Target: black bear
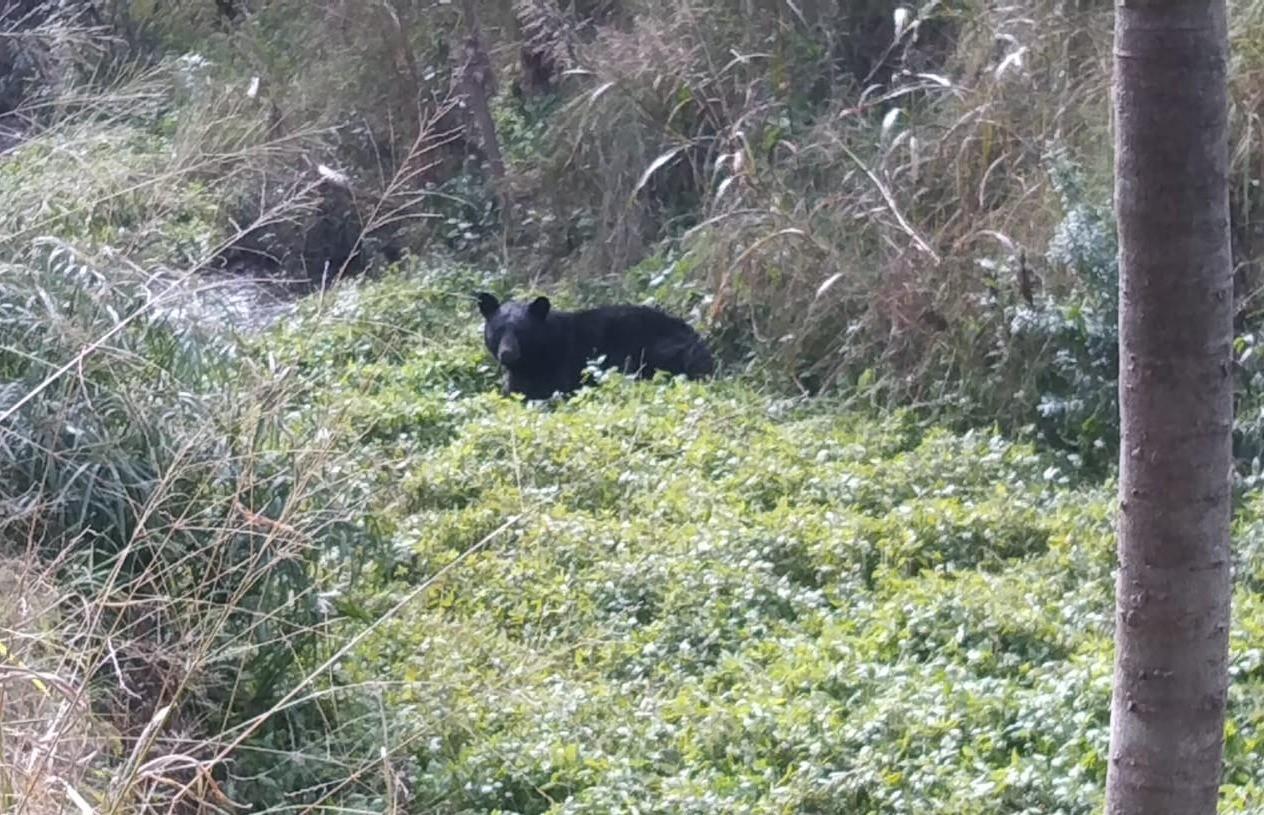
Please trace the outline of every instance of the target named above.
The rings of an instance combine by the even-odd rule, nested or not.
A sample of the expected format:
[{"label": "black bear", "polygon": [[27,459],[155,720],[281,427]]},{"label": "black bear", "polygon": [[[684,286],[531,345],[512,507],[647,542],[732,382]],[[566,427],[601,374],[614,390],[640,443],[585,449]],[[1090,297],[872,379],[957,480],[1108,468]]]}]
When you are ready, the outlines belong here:
[{"label": "black bear", "polygon": [[649,306],[617,305],[572,312],[553,310],[547,297],[538,297],[529,303],[516,301],[500,302],[492,293],[477,293],[479,309],[485,320],[484,337],[487,348],[506,371],[505,391],[532,399],[545,399],[558,392],[568,395],[580,387],[582,371],[591,359],[603,358],[602,365],[647,379],[660,370],[697,379],[713,374],[714,359],[699,335],[686,322]]}]

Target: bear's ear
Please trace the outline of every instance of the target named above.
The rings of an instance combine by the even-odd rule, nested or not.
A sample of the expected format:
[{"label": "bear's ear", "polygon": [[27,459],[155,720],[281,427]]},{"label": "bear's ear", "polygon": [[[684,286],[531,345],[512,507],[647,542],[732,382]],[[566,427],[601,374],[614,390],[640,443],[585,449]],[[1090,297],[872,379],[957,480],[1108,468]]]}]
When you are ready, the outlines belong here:
[{"label": "bear's ear", "polygon": [[544,296],[540,296],[531,302],[528,308],[529,315],[536,319],[542,320],[546,318],[550,310],[551,304],[548,298]]},{"label": "bear's ear", "polygon": [[486,318],[494,314],[499,308],[500,304],[498,299],[492,294],[485,292],[480,292],[475,295],[478,302],[478,306],[481,314]]}]

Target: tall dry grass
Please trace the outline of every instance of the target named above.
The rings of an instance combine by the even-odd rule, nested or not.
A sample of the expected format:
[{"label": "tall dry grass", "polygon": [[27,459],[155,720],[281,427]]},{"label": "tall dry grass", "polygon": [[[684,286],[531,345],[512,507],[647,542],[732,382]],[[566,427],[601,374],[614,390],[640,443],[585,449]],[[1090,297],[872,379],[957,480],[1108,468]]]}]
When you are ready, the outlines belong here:
[{"label": "tall dry grass", "polygon": [[[1063,215],[1045,169],[1050,148],[1071,149],[1097,180],[1108,170],[1106,100],[1110,10],[1105,4],[1039,2],[1000,7],[967,3],[879,11],[857,3],[843,26],[869,21],[872,59],[859,74],[839,70],[844,32],[811,7],[794,14],[780,4],[641,4],[627,28],[603,30],[578,53],[570,105],[555,127],[558,150],[545,191],[563,212],[592,208],[598,225],[593,240],[574,261],[584,274],[617,273],[673,241],[704,278],[714,325],[740,348],[755,349],[814,392],[857,379],[866,369],[888,373],[892,398],[930,401],[947,377],[982,368],[993,332],[1021,302],[1018,268],[1050,289],[1076,285],[1066,270],[1042,264],[1046,246]],[[982,258],[1002,273],[980,269]]]},{"label": "tall dry grass", "polygon": [[[239,276],[207,275],[253,235],[290,229],[308,235],[335,187],[356,197],[363,192],[318,161],[329,142],[326,128],[274,129],[266,106],[239,86],[208,83],[198,61],[183,58],[88,75],[69,85],[50,114],[29,120],[21,142],[8,149],[0,182],[0,553],[5,565],[0,618],[0,807],[13,812],[210,812],[278,804],[295,791],[317,803],[340,789],[378,789],[391,756],[357,749],[364,730],[381,730],[370,689],[337,690],[331,678],[339,652],[363,637],[364,624],[334,612],[334,604],[381,544],[361,523],[367,488],[345,463],[347,428],[319,433],[295,426],[294,409],[311,395],[301,371],[244,351],[230,313],[215,308],[215,294],[249,284],[250,265]],[[441,106],[409,144],[376,195],[354,198],[358,229],[349,238],[353,254],[383,228],[425,216],[426,203],[416,183],[443,140]],[[248,220],[232,221],[242,187],[259,191]],[[278,781],[259,771],[275,767],[282,755],[292,769]]]}]

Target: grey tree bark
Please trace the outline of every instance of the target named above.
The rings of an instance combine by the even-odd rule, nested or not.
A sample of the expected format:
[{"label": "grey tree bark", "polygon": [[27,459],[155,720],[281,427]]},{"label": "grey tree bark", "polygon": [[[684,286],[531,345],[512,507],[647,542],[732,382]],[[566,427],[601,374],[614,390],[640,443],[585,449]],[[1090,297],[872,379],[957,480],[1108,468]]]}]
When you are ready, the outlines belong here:
[{"label": "grey tree bark", "polygon": [[1229,233],[1227,119],[1227,40],[1225,0],[1117,0],[1114,69],[1116,207],[1120,241],[1120,402],[1122,429],[1116,600],[1116,649],[1106,807],[1110,815],[1201,815],[1216,812],[1222,762],[1230,597],[1232,271]]}]

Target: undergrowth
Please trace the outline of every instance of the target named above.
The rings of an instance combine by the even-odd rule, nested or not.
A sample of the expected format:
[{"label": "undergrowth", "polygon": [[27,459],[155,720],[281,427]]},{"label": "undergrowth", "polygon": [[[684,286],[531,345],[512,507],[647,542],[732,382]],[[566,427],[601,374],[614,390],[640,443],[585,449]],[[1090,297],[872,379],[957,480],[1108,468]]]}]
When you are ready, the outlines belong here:
[{"label": "undergrowth", "polygon": [[[5,278],[31,295],[6,301],[6,410],[5,547],[15,581],[6,615],[6,695],[22,718],[5,718],[3,778],[8,801],[25,805],[79,798],[100,809],[155,811],[177,801],[275,811],[301,806],[423,812],[605,812],[633,806],[661,812],[1087,812],[1099,809],[1108,721],[1113,557],[1109,485],[1097,486],[1074,460],[986,433],[950,434],[905,412],[883,417],[827,400],[779,399],[742,380],[634,382],[615,375],[563,403],[525,405],[499,395],[469,293],[495,280],[458,263],[389,274],[310,298],[276,327],[237,338],[137,317],[87,355],[82,342],[142,300],[124,278],[105,286],[89,267],[33,254]],[[1245,812],[1261,790],[1258,631],[1262,510],[1254,496],[1239,506],[1233,673],[1223,812]],[[72,376],[50,377],[53,362],[80,358]]]},{"label": "undergrowth", "polygon": [[[851,0],[832,10],[818,3],[628,0],[561,6],[547,2],[378,4],[361,16],[330,0],[308,14],[300,3],[141,6],[115,15],[125,32],[151,50],[197,51],[210,87],[258,90],[253,104],[273,138],[311,127],[326,137],[309,157],[333,164],[351,180],[355,201],[334,220],[357,225],[394,175],[408,179],[392,192],[407,223],[383,224],[365,244],[333,236],[325,260],[383,265],[367,256],[443,249],[503,271],[511,283],[671,303],[703,323],[727,366],[779,392],[849,397],[888,409],[903,405],[961,430],[998,424],[1010,435],[1074,453],[1101,475],[1114,466],[1118,432],[1108,267],[1112,267],[1108,109],[1110,3],[1031,0],[1001,6],[968,0],[906,6]],[[1233,199],[1240,333],[1245,348],[1257,337],[1258,150],[1261,5],[1233,6]],[[467,111],[442,104],[461,77],[466,38],[477,29],[495,80],[487,86],[506,177],[496,178]],[[302,238],[283,232],[248,242],[251,251],[301,259],[317,278],[323,251],[285,249]],[[1250,479],[1261,442],[1254,418],[1238,426],[1241,472]],[[1258,413],[1249,369],[1240,378],[1245,414]],[[428,122],[437,136],[414,149]]]},{"label": "undergrowth", "polygon": [[[349,441],[354,467],[373,481],[361,504],[382,541],[381,557],[358,563],[362,586],[335,601],[368,632],[327,677],[358,742],[388,753],[393,794],[366,779],[350,799],[369,810],[403,806],[409,811],[606,812],[634,805],[663,812],[1090,812],[1100,808],[1109,707],[1113,548],[1109,489],[1084,480],[1076,463],[985,433],[952,434],[924,425],[907,412],[883,419],[825,402],[771,399],[743,383],[632,382],[615,375],[566,403],[525,405],[491,393],[496,378],[482,351],[466,293],[479,276],[459,269],[347,289],[323,310],[257,345],[281,364],[302,365],[315,389],[296,422]],[[1234,687],[1223,811],[1246,811],[1263,783],[1252,757],[1263,712],[1255,702],[1254,583],[1242,583],[1235,601]],[[1255,573],[1257,500],[1240,506],[1238,573]],[[250,797],[279,794],[287,774],[274,769],[255,780]],[[327,737],[326,722],[307,741]]]},{"label": "undergrowth", "polygon": [[[819,4],[607,2],[550,10],[541,4],[374,4],[363,16],[331,3],[118,4],[93,23],[63,14],[0,18],[0,61],[34,53],[0,90],[0,716],[0,806],[17,811],[156,811],[591,812],[1090,813],[1102,804],[1110,678],[1115,264],[1103,107],[1108,8],[1099,3],[930,3],[917,12],[858,1],[836,20]],[[635,382],[593,372],[599,385],[563,402],[525,405],[499,396],[470,292],[542,287],[562,306],[625,300],[659,303],[701,325],[722,357],[718,380]],[[1259,7],[1235,6],[1235,227],[1240,264],[1237,573],[1223,812],[1251,813],[1260,798],[1264,513],[1259,497],[1262,372],[1251,244]],[[476,12],[502,80],[491,101],[509,169],[498,189],[448,92]],[[251,277],[296,273],[319,285],[297,305],[263,313]],[[538,76],[505,55],[530,40]],[[123,49],[131,61],[85,59]]]},{"label": "undergrowth", "polygon": [[[1113,551],[1110,485],[1097,486],[1073,460],[987,433],[950,434],[905,413],[882,417],[825,400],[778,399],[739,379],[637,383],[615,375],[564,403],[527,405],[499,396],[469,294],[490,280],[465,266],[430,266],[310,297],[289,320],[237,339],[214,333],[198,341],[162,322],[131,321],[68,377],[49,378],[49,365],[82,347],[30,331],[44,316],[9,311],[5,374],[25,383],[6,403],[6,505],[5,546],[18,582],[5,650],[14,702],[25,718],[4,720],[4,790],[14,804],[78,796],[101,810],[154,812],[176,800],[275,812],[295,806],[419,812],[606,812],[633,806],[660,812],[1086,812],[1100,808],[1109,699]],[[1246,812],[1261,792],[1258,620],[1262,509],[1253,496],[1239,506],[1233,668],[1223,812]],[[103,289],[58,315],[87,334],[128,302]],[[28,266],[32,304],[59,304],[81,281]]]}]

